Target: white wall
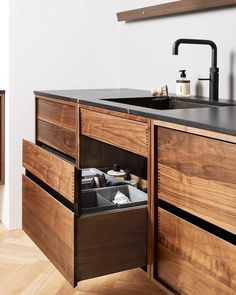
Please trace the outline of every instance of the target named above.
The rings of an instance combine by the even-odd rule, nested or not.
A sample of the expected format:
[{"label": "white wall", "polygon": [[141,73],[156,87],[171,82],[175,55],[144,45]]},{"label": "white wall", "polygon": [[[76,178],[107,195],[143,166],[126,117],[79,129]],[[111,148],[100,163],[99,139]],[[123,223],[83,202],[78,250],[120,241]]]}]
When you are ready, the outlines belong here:
[{"label": "white wall", "polygon": [[[8,69],[8,60],[10,60],[9,93],[7,116],[7,135],[6,148],[7,176],[3,199],[0,195],[0,210],[3,222],[11,229],[21,227],[21,174],[23,170],[21,166],[21,142],[23,137],[34,141],[34,90],[53,89],[128,87],[132,88],[147,89],[164,84],[168,84],[171,92],[175,92],[175,81],[179,69],[186,69],[193,83],[193,94],[197,77],[207,77],[210,64],[210,48],[201,46],[181,46],[179,56],[172,56],[171,49],[173,42],[179,37],[194,38],[205,38],[214,40],[218,46],[219,53],[220,81],[220,96],[227,98],[231,97],[230,80],[235,86],[235,61],[236,47],[235,32],[236,12],[235,8],[186,15],[168,17],[130,23],[118,23],[116,19],[116,12],[124,10],[166,2],[154,0],[148,1],[140,0],[130,1],[118,0],[114,1],[104,0],[99,1],[83,0],[10,0],[10,31],[5,37],[10,36],[10,55],[5,65],[5,69],[2,73],[0,68],[0,88],[8,88],[8,74],[5,82],[1,84]],[[203,82],[203,94],[208,96],[208,87],[207,82]],[[9,2],[8,0],[1,0],[0,4]],[[0,30],[3,19],[0,17]],[[0,63],[2,53],[0,48]],[[7,27],[7,17],[5,21]]]},{"label": "white wall", "polygon": [[[121,22],[119,25],[120,37],[120,87],[128,87],[149,89],[158,86],[168,84],[171,92],[175,92],[175,82],[179,69],[186,69],[188,75],[192,81],[192,92],[195,93],[196,82],[199,77],[208,77],[210,64],[210,47],[206,46],[188,45],[180,45],[179,56],[172,56],[172,45],[176,39],[183,37],[188,38],[212,39],[218,45],[218,63],[220,70],[220,95],[224,98],[231,98],[233,89],[229,86],[232,79],[235,88],[234,93],[234,98],[236,95],[236,39],[235,35],[236,17],[236,8],[231,8],[184,15],[174,16],[130,23]],[[140,0],[130,1],[120,0],[120,11],[153,5],[170,1],[162,1],[152,0],[148,1]],[[208,82],[201,82],[203,89],[203,95],[208,97]]]},{"label": "white wall", "polygon": [[117,70],[118,42],[117,32],[118,26],[115,13],[117,10],[116,1],[66,0],[10,0],[10,112],[9,116],[10,124],[10,140],[7,147],[9,160],[9,182],[5,185],[10,191],[4,195],[4,200],[10,202],[9,220],[5,219],[2,221],[11,229],[21,227],[21,174],[23,170],[21,166],[21,146],[22,138],[34,140],[34,90],[53,89],[70,89],[104,87],[108,88],[117,86],[118,75]]},{"label": "white wall", "polygon": [[[0,34],[1,38],[0,49],[0,90],[6,90],[5,104],[6,122],[5,127],[6,125],[6,131],[10,130],[9,129],[9,122],[8,118],[9,108],[9,0],[0,0],[0,9],[1,13],[0,20]],[[7,195],[9,189],[5,186],[0,186],[0,220],[3,219],[7,225],[9,222],[9,198],[4,198],[4,195]],[[6,170],[5,174],[6,182],[8,182],[9,171],[8,170],[9,165],[8,164],[8,159],[6,159]],[[9,135],[8,137],[9,132],[6,132],[6,136],[5,140],[6,144],[9,140]]]}]

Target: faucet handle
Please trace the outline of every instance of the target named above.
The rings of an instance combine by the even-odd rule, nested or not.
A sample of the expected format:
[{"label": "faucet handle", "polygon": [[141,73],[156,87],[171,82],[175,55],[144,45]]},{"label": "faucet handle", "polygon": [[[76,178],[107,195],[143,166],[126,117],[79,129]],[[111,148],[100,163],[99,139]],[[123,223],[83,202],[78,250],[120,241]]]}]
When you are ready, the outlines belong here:
[{"label": "faucet handle", "polygon": [[212,79],[208,78],[200,78],[197,80],[202,81],[210,81]]}]

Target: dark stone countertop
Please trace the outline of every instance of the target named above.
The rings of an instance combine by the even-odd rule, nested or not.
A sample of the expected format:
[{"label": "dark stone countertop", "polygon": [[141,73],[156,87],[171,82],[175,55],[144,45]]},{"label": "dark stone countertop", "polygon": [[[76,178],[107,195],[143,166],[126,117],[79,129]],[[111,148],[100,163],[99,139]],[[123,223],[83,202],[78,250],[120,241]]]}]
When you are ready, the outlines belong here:
[{"label": "dark stone countertop", "polygon": [[118,98],[130,98],[145,97],[149,97],[151,96],[149,91],[144,90],[128,89],[123,88],[121,89],[91,89],[69,90],[64,90],[34,91],[35,95],[44,96],[50,97],[53,98],[61,99],[73,102],[79,103],[83,100],[91,100],[95,99],[96,100]]},{"label": "dark stone countertop", "polygon": [[0,94],[5,94],[5,90],[0,90]]},{"label": "dark stone countertop", "polygon": [[[122,112],[165,121],[189,126],[212,131],[223,133],[236,136],[236,105],[236,101],[224,100],[219,100],[223,104],[231,104],[235,106],[209,107],[182,109],[159,110],[136,106],[106,100],[106,99],[129,98],[148,98],[152,97],[149,91],[144,90],[128,89],[86,89],[82,90],[65,90],[43,91],[35,91],[35,95],[50,97],[93,106]],[[208,102],[206,98],[193,97],[189,99],[190,101],[197,100],[204,104]]]}]

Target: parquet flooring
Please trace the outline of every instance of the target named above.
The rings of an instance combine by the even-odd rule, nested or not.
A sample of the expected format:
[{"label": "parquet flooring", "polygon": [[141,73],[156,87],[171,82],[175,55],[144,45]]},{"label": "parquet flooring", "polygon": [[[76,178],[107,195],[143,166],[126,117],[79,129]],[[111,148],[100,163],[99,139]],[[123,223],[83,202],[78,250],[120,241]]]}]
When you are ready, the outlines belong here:
[{"label": "parquet flooring", "polygon": [[36,246],[26,235],[22,230],[8,232],[0,222],[0,295],[167,295],[147,279],[144,272],[139,269],[132,270],[101,277],[80,282],[74,290],[63,277]]}]

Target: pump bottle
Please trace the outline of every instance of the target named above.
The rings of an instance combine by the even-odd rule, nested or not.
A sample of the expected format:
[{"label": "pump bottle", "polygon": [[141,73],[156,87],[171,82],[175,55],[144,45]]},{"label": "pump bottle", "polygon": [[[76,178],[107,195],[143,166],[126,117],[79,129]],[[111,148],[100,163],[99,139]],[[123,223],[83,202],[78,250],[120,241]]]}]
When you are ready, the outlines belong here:
[{"label": "pump bottle", "polygon": [[186,78],[186,70],[180,70],[179,72],[181,73],[180,76],[176,81],[176,96],[181,97],[189,97],[190,95],[190,80]]}]

